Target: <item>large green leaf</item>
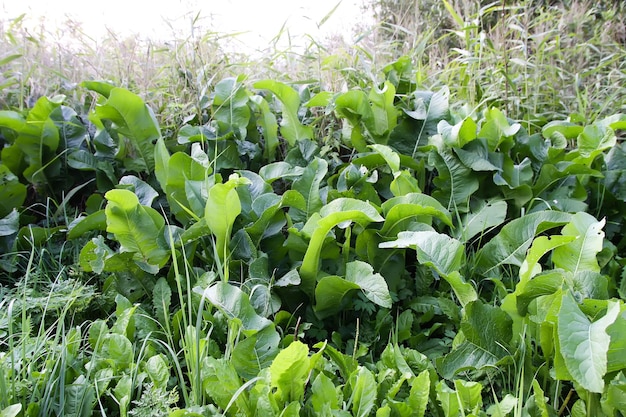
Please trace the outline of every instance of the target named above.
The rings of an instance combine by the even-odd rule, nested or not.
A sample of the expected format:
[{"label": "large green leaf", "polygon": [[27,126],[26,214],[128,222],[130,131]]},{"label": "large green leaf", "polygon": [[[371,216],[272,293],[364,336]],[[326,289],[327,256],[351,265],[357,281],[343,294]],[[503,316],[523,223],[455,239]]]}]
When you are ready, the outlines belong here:
[{"label": "large green leaf", "polygon": [[494,173],[493,178],[495,184],[499,186],[506,198],[514,201],[517,207],[521,207],[527,203],[533,197],[533,193],[531,187],[533,175],[533,171],[531,165],[531,159],[525,158],[520,164],[516,164],[506,155],[505,155],[501,171]]},{"label": "large green leaf", "polygon": [[318,211],[322,207],[323,203],[319,190],[320,186],[328,171],[328,163],[326,160],[316,157],[315,160],[306,167],[299,178],[293,182],[292,189],[300,193],[304,198],[306,202],[305,219],[306,220],[314,213]]},{"label": "large green leaf", "polygon": [[568,293],[563,296],[561,308],[558,314],[558,337],[562,356],[567,369],[576,382],[591,392],[602,393],[605,385],[604,378],[607,371],[607,354],[610,342],[610,338],[606,331],[608,326],[615,322],[620,312],[620,305],[616,302],[609,301],[606,315],[592,323],[581,310],[571,295]]},{"label": "large green leaf", "polygon": [[479,382],[468,382],[460,380],[454,380],[454,390],[448,386],[445,381],[441,380],[436,384],[436,394],[439,401],[444,412],[444,416],[457,416],[462,415],[473,416],[478,415],[477,413],[482,407],[482,398],[481,394],[482,386]]},{"label": "large green leaf", "polygon": [[218,183],[209,189],[204,218],[213,235],[216,237],[216,250],[219,257],[223,262],[227,258],[228,254],[227,252],[233,225],[237,217],[241,212],[241,203],[239,197],[235,188],[240,185],[250,184],[250,181],[246,178],[233,174],[225,184]]},{"label": "large green leaf", "polygon": [[392,301],[386,281],[380,274],[374,272],[372,267],[367,263],[360,261],[354,261],[346,264],[346,275],[345,279],[335,276],[328,276],[320,279],[315,289],[315,297],[316,301],[315,310],[316,314],[321,318],[327,317],[341,310],[343,300],[347,294],[357,290],[361,290],[367,298],[375,304],[385,308],[391,308]]},{"label": "large green leaf", "polygon": [[283,403],[294,401],[302,401],[304,397],[305,385],[310,369],[311,361],[308,355],[309,351],[308,346],[299,341],[294,341],[286,348],[280,351],[270,366],[271,386],[277,389],[276,394]]},{"label": "large green leaf", "polygon": [[310,295],[313,294],[318,273],[320,256],[324,241],[328,233],[336,226],[341,224],[346,226],[353,222],[359,223],[362,227],[372,222],[380,222],[384,220],[379,214],[376,208],[367,202],[349,198],[339,198],[322,207],[320,211],[320,218],[316,217],[309,220],[304,228],[312,231],[311,238],[300,269],[300,273],[302,280],[302,289]]},{"label": "large green leaf", "polygon": [[378,143],[386,143],[390,133],[394,129],[397,124],[398,111],[394,105],[395,95],[395,87],[387,80],[380,90],[376,85],[371,89],[368,97],[371,109],[371,117],[364,117],[364,124],[373,138]]},{"label": "large green leaf", "polygon": [[[470,117],[466,117],[466,118],[454,125],[450,125],[446,120],[442,120],[438,125],[437,128],[442,137],[444,142],[447,146],[454,147],[457,152],[467,144],[475,140],[477,136],[477,126],[475,121]],[[468,152],[467,156],[472,157],[473,152]],[[488,149],[485,145],[485,151]]]},{"label": "large green leaf", "polygon": [[577,136],[577,149],[582,157],[591,159],[603,151],[612,147],[616,144],[616,136],[614,130],[600,123],[596,123],[584,127],[583,131]]},{"label": "large green leaf", "polygon": [[317,301],[315,307],[315,311],[318,317],[325,318],[334,314],[341,310],[343,306],[343,301],[348,294],[356,290],[361,289],[359,285],[355,283],[338,276],[326,276],[321,278],[315,287],[315,298]]},{"label": "large green leaf", "polygon": [[565,178],[571,176],[588,176],[600,177],[602,174],[598,171],[592,169],[582,164],[569,161],[559,161],[558,163],[552,164],[547,163],[542,166],[537,179],[533,187],[533,192],[534,196],[539,196],[550,188],[554,184],[561,181]]},{"label": "large green leaf", "polygon": [[573,215],[571,221],[563,228],[562,233],[565,236],[574,236],[576,239],[568,244],[559,246],[554,249],[552,259],[555,266],[571,272],[575,274],[581,271],[590,271],[599,272],[600,270],[596,256],[603,248],[604,234],[602,231],[606,220],[597,221],[592,215],[582,212]]},{"label": "large green leaf", "polygon": [[269,367],[279,351],[279,346],[281,339],[273,323],[258,332],[247,337],[243,341],[239,341],[233,350],[232,354],[231,361],[237,372],[243,378],[249,380],[254,378],[259,374],[261,370]]},{"label": "large green leaf", "polygon": [[[153,172],[155,167],[155,152],[154,145],[161,136],[159,125],[152,111],[139,96],[123,88],[113,87],[108,93],[108,97],[96,106],[91,117],[95,124],[104,129],[103,121],[108,120],[115,124],[110,128],[129,140],[132,145],[132,149],[125,150],[122,143],[117,146],[123,151],[117,156],[125,160],[125,164],[135,171]],[[92,84],[83,84],[88,88],[92,88]]]},{"label": "large green leaf", "polygon": [[626,143],[622,142],[622,143],[613,147],[612,148],[605,157],[606,169],[602,171],[605,177],[604,182],[607,189],[620,201],[626,202]]},{"label": "large green leaf", "polygon": [[155,314],[160,323],[164,325],[168,329],[167,321],[169,320],[169,316],[172,293],[169,284],[165,278],[161,277],[157,281],[153,289],[152,297]]},{"label": "large green leaf", "polygon": [[28,181],[39,186],[49,184],[48,172],[61,143],[59,130],[50,116],[61,106],[63,96],[51,98],[41,97],[30,110],[25,119],[17,112],[4,111],[0,112],[0,126],[13,130],[16,135],[14,142],[2,149],[2,161],[15,175],[22,176]]},{"label": "large green leaf", "polygon": [[[163,185],[172,212],[176,217],[180,221],[184,224],[202,217],[204,213],[208,191],[209,181],[207,177],[210,172],[210,170],[190,156],[182,152],[177,152],[167,159],[167,164],[163,170],[165,181]],[[161,161],[157,160],[157,167]]]},{"label": "large green leaf", "polygon": [[491,151],[496,151],[506,139],[512,137],[520,130],[521,126],[519,123],[510,124],[504,114],[495,107],[485,111],[485,119],[478,134],[478,138],[486,138]]},{"label": "large green leaf", "polygon": [[372,266],[365,262],[357,260],[346,264],[346,280],[353,282],[359,285],[364,294],[369,300],[378,305],[385,308],[391,308],[392,300],[385,279],[379,274],[374,272]]},{"label": "large green leaf", "polygon": [[488,230],[501,224],[505,221],[507,212],[507,203],[503,200],[492,200],[490,201],[481,201],[477,207],[472,207],[470,212],[462,217],[460,226],[452,231],[453,236],[463,242],[467,242],[477,235],[488,231]]},{"label": "large green leaf", "polygon": [[258,108],[261,114],[261,115],[257,120],[257,124],[261,127],[265,144],[264,151],[264,155],[267,161],[271,162],[275,160],[275,154],[279,144],[278,137],[278,123],[275,115],[271,110],[268,102],[264,100],[264,98],[258,95],[250,97],[250,101],[254,103]]},{"label": "large green leaf", "polygon": [[315,378],[311,386],[311,392],[310,403],[316,415],[323,416],[332,416],[332,410],[339,410],[339,397],[335,385],[331,379],[323,373],[321,371]]},{"label": "large green leaf", "polygon": [[412,248],[416,250],[418,262],[432,268],[449,283],[460,302],[463,306],[477,299],[477,295],[475,290],[470,283],[466,282],[458,271],[463,266],[465,259],[464,246],[459,241],[444,234],[440,234],[433,231],[419,231],[417,232],[399,232],[397,240],[379,244],[379,248]]},{"label": "large green leaf", "polygon": [[297,92],[292,88],[285,84],[272,80],[264,80],[254,83],[254,88],[267,90],[271,91],[282,104],[282,116],[280,132],[290,145],[293,146],[300,140],[313,138],[313,129],[309,126],[304,126],[300,121],[298,115],[300,108],[300,98]]},{"label": "large green leaf", "polygon": [[382,235],[389,236],[397,235],[404,223],[410,219],[422,219],[425,223],[429,223],[432,217],[437,218],[447,225],[452,227],[451,214],[437,200],[425,194],[410,193],[402,196],[392,198],[382,203],[382,208],[385,221],[380,232]]},{"label": "large green leaf", "polygon": [[352,394],[351,398],[352,408],[352,412],[355,417],[367,417],[376,403],[377,393],[377,384],[373,374],[366,367],[359,367],[359,369],[352,374],[349,382],[352,388]]},{"label": "large green leaf", "polygon": [[26,198],[27,191],[27,187],[19,182],[18,177],[13,174],[6,165],[0,163],[0,218],[6,217],[12,210],[21,208]]},{"label": "large green leaf", "polygon": [[468,211],[470,196],[479,189],[479,181],[475,173],[463,164],[454,153],[449,150],[441,148],[441,149],[429,152],[429,164],[436,168],[438,175],[432,180],[436,188],[431,194],[437,199],[449,210],[456,212],[463,213]]},{"label": "large green leaf", "polygon": [[113,234],[121,246],[121,252],[134,252],[134,258],[140,265],[145,264],[149,266],[163,266],[170,256],[170,252],[163,238],[165,221],[159,213],[150,207],[142,206],[135,194],[127,190],[116,189],[110,191],[105,194],[108,203],[105,209],[107,226],[107,231]]},{"label": "large green leaf", "polygon": [[542,134],[545,139],[550,139],[556,131],[557,132],[567,139],[574,139],[583,131],[583,127],[574,123],[565,121],[551,121],[542,127]]},{"label": "large green leaf", "polygon": [[430,375],[428,370],[425,370],[415,377],[411,383],[411,387],[408,400],[407,401],[412,411],[412,415],[418,417],[424,417],[428,404],[431,384]]},{"label": "large green leaf", "polygon": [[417,232],[402,232],[398,234],[398,239],[394,241],[384,242],[379,245],[380,248],[412,248],[416,250],[419,262],[433,268],[437,272],[442,275],[448,275],[455,271],[457,271],[463,266],[465,259],[464,246],[458,241],[446,235],[431,231],[419,231]]},{"label": "large green leaf", "polygon": [[242,382],[232,363],[224,358],[215,358],[211,356],[207,356],[202,363],[201,372],[202,384],[205,391],[216,405],[225,410],[230,403],[232,399],[236,398],[230,409],[234,413],[238,412],[249,413],[248,405],[245,395],[238,395],[238,390],[242,387]]},{"label": "large green leaf", "polygon": [[361,124],[363,119],[371,118],[372,111],[365,93],[359,90],[352,90],[339,95],[335,100],[335,112],[339,117],[347,120],[351,126],[350,141],[353,148],[360,152],[365,152],[367,149],[362,126]]},{"label": "large green leaf", "polygon": [[399,154],[395,152],[389,147],[385,145],[379,144],[374,144],[368,146],[382,157],[390,168],[393,174],[394,174],[400,171],[400,162],[401,162]]},{"label": "large green leaf", "polygon": [[613,324],[607,328],[607,332],[610,337],[610,342],[609,349],[607,353],[608,362],[607,365],[607,372],[614,372],[626,369],[626,355],[623,354],[626,350],[626,308],[622,304],[620,314]]},{"label": "large green leaf", "polygon": [[540,236],[534,239],[520,268],[519,272],[520,280],[516,287],[516,293],[521,293],[531,278],[541,272],[541,267],[539,261],[545,254],[554,249],[572,242],[577,237],[573,236],[563,236],[555,235],[553,236]]},{"label": "large green leaf", "polygon": [[[436,92],[417,90],[410,95],[411,110],[404,110],[404,113],[411,119],[418,121],[417,126],[410,123],[405,123],[405,126],[410,128],[414,136],[417,133],[409,150],[406,143],[390,143],[399,149],[402,148],[403,153],[410,154],[412,158],[416,157],[417,152],[419,145],[425,143],[427,139],[438,132],[438,126],[449,114],[449,104],[450,92],[449,87],[445,86]],[[401,137],[397,142],[404,142]]]},{"label": "large green leaf", "polygon": [[510,355],[507,349],[512,337],[512,319],[503,311],[497,307],[490,306],[479,301],[475,301],[465,306],[465,317],[461,324],[461,329],[466,339],[460,345],[438,362],[439,371],[444,378],[450,379],[459,372],[469,369],[481,369],[494,366]]},{"label": "large green leaf", "polygon": [[602,408],[606,415],[615,415],[615,411],[619,411],[622,415],[626,415],[626,377],[623,372],[619,372],[609,383],[603,394],[601,402]]},{"label": "large green leaf", "polygon": [[69,384],[66,384],[64,388],[64,397],[65,401],[63,405],[62,415],[69,417],[88,417],[91,415],[97,400],[96,395],[96,389],[91,381],[88,380],[84,375],[80,375],[76,380]]},{"label": "large green leaf", "polygon": [[213,305],[220,309],[226,316],[230,320],[236,320],[240,325],[245,334],[252,335],[271,325],[271,321],[257,314],[250,303],[248,295],[236,287],[226,282],[220,281],[205,289],[195,287],[194,292],[200,294],[204,297]]},{"label": "large green leaf", "polygon": [[477,264],[477,269],[481,274],[486,274],[504,265],[513,265],[520,266],[525,258],[526,252],[536,235],[552,228],[565,224],[571,220],[571,215],[567,213],[552,211],[539,211],[513,220],[504,226],[498,235],[492,239],[476,254]]},{"label": "large green leaf", "polygon": [[21,414],[22,409],[22,405],[21,403],[17,403],[15,404],[9,405],[9,406],[1,410],[0,411],[0,417],[16,417]]},{"label": "large green leaf", "polygon": [[215,87],[212,106],[213,111],[212,115],[215,120],[228,126],[236,135],[238,139],[244,140],[247,136],[247,129],[251,116],[251,112],[248,105],[249,95],[239,78],[230,77],[219,81]]}]

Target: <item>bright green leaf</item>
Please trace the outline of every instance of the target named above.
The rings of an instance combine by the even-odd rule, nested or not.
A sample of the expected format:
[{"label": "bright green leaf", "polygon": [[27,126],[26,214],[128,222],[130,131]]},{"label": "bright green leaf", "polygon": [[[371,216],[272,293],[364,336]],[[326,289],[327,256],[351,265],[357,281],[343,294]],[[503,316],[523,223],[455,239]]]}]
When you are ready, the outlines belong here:
[{"label": "bright green leaf", "polygon": [[131,252],[135,254],[135,259],[150,266],[163,266],[169,258],[170,253],[166,245],[161,243],[165,222],[162,216],[155,210],[150,207],[140,205],[137,196],[130,191],[117,189],[108,192],[104,195],[108,201],[105,211],[107,220],[107,231],[114,234],[121,246],[122,252]]},{"label": "bright green leaf", "polygon": [[277,388],[277,394],[283,402],[302,400],[304,398],[305,384],[310,368],[309,350],[307,345],[299,341],[294,341],[286,348],[280,351],[270,366],[271,386]]},{"label": "bright green leaf", "polygon": [[600,270],[596,256],[603,249],[604,233],[602,230],[605,224],[605,220],[597,221],[592,215],[582,212],[573,215],[571,221],[563,228],[562,233],[565,236],[572,236],[577,239],[567,244],[556,247],[553,252],[552,260],[555,266],[575,274],[581,271],[590,271],[599,272]]},{"label": "bright green leaf", "polygon": [[605,385],[603,378],[607,371],[607,354],[610,342],[610,338],[606,331],[608,326],[615,322],[620,312],[620,303],[609,301],[607,313],[595,322],[591,322],[581,310],[570,294],[563,295],[561,308],[558,315],[558,336],[561,352],[567,369],[576,382],[591,392],[602,393]]},{"label": "bright green leaf", "polygon": [[263,80],[255,83],[253,88],[268,90],[274,94],[283,105],[281,127],[280,131],[283,136],[291,146],[295,146],[298,141],[306,139],[313,139],[313,129],[309,126],[304,126],[300,121],[298,115],[300,107],[300,98],[297,92],[292,88],[280,82],[272,80]]}]

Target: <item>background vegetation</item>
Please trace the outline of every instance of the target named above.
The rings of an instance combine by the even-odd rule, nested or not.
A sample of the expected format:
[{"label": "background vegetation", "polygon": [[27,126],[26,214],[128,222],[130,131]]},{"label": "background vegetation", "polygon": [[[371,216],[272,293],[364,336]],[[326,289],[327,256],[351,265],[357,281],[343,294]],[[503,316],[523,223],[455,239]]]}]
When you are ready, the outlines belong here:
[{"label": "background vegetation", "polygon": [[104,39],[91,39],[72,21],[58,32],[26,30],[21,19],[1,22],[0,108],[0,415],[170,415],[485,416],[626,416],[625,342],[626,338],[624,207],[626,196],[623,135],[626,128],[626,28],[622,2],[412,2],[384,0],[365,4],[378,18],[375,27],[359,28],[353,39],[312,39],[304,49],[269,47],[259,59],[230,52],[230,38],[212,31],[162,43],[110,34]]}]

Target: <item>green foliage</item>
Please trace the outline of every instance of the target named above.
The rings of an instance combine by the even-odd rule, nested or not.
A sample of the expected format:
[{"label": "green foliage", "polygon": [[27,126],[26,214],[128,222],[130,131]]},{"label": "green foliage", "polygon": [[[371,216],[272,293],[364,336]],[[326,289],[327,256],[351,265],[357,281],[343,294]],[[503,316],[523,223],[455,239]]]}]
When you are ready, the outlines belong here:
[{"label": "green foliage", "polygon": [[[560,119],[539,126],[507,118],[506,108],[483,102],[470,111],[445,86],[436,92],[418,90],[419,75],[408,56],[385,67],[380,80],[363,79],[346,91],[326,91],[318,85],[267,80],[248,83],[242,75],[204,85],[196,113],[166,133],[145,101],[127,89],[100,82],[86,82],[82,86],[99,95],[88,117],[96,131],[56,99],[42,98],[28,111],[5,110],[0,115],[3,148],[0,169],[0,245],[3,249],[0,295],[0,409],[3,415],[269,415],[369,416],[554,415],[568,408],[571,414],[612,415],[623,411],[626,319],[623,308],[625,255],[621,132],[626,126],[620,114],[594,120]],[[31,186],[41,199],[47,186],[56,206],[35,217],[29,203]],[[452,3],[444,3],[456,26],[466,23]],[[77,321],[90,312],[96,317],[88,322]],[[76,179],[60,181],[65,174],[76,174]]]}]

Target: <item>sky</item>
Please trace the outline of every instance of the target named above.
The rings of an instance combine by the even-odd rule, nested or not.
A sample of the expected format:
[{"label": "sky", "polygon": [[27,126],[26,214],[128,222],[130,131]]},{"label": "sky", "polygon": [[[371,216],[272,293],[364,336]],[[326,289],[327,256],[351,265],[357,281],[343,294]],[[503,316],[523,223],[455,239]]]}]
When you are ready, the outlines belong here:
[{"label": "sky", "polygon": [[[4,19],[13,19],[26,12],[28,24],[35,25],[42,21],[50,31],[65,22],[69,18],[82,23],[83,32],[96,39],[105,35],[109,29],[120,35],[139,34],[144,37],[164,40],[190,36],[193,19],[197,18],[193,24],[197,32],[199,27],[222,33],[244,33],[237,36],[238,42],[252,49],[262,49],[277,35],[284,24],[293,40],[306,33],[318,39],[331,34],[339,34],[352,37],[352,29],[365,19],[361,8],[362,0],[206,0],[116,0],[100,1],[78,0],[58,0],[54,2],[47,0],[1,0],[0,16]],[[336,11],[320,26],[323,20],[338,4]]]}]

